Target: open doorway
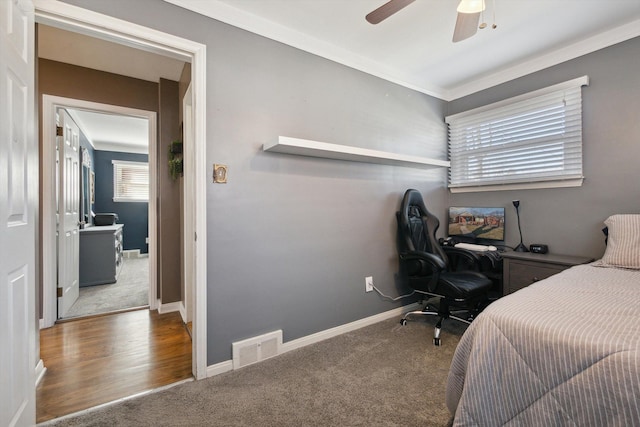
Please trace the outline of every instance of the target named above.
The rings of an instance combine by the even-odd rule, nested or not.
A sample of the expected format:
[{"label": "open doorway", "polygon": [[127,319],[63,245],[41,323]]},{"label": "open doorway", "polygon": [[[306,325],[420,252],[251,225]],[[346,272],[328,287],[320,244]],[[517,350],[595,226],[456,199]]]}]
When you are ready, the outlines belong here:
[{"label": "open doorway", "polygon": [[[57,158],[58,218],[64,205],[73,207],[70,231],[59,235],[78,236],[74,251],[67,251],[62,243],[65,239],[58,238],[58,285],[61,289],[58,294],[57,319],[69,319],[132,309],[149,307],[155,296],[155,284],[149,278],[149,254],[155,255],[155,251],[149,249],[149,215],[155,215],[155,210],[149,208],[150,193],[149,152],[156,148],[155,133],[149,133],[149,118],[124,114],[121,107],[105,105],[99,110],[80,109],[66,105],[55,107],[56,128],[63,130],[56,137],[58,141]],[[78,162],[66,162],[59,160],[73,143],[67,134],[75,135]],[[66,101],[59,99],[60,104],[83,105],[80,100]],[[48,99],[43,103],[48,106],[54,103]],[[59,221],[58,228],[66,226]],[[74,194],[66,194],[69,188]],[[148,111],[149,116],[156,114]]]},{"label": "open doorway", "polygon": [[[185,193],[193,195],[194,204],[189,207],[193,217],[185,221],[184,229],[185,241],[191,248],[192,259],[188,265],[192,265],[193,291],[193,346],[192,371],[195,378],[204,378],[206,374],[206,259],[206,239],[198,236],[206,236],[205,209],[206,202],[205,183],[204,179],[195,179],[196,176],[206,177],[205,149],[205,96],[205,49],[202,45],[144,28],[112,18],[96,14],[87,14],[82,9],[62,3],[39,3],[36,8],[36,18],[38,22],[80,31],[88,35],[110,40],[156,53],[165,54],[191,63],[192,98],[188,103],[192,108],[192,121],[184,126],[191,126],[192,141],[185,141],[185,154],[192,150],[191,155],[185,155]],[[51,260],[43,260],[43,277],[50,272]],[[150,237],[150,246],[154,245]]]},{"label": "open doorway", "polygon": [[[75,305],[81,289],[86,286],[114,284],[119,277],[126,261],[124,255],[125,227],[131,228],[129,248],[137,247],[131,254],[146,253],[146,304],[152,309],[157,309],[155,244],[156,240],[156,179],[149,180],[148,201],[124,208],[114,208],[112,189],[114,185],[113,169],[117,161],[137,159],[139,164],[145,159],[149,176],[154,177],[156,173],[156,112],[48,95],[42,95],[42,168],[44,177],[54,177],[42,181],[42,210],[43,228],[42,237],[44,281],[49,286],[43,286],[43,319],[45,327],[53,325],[57,319],[72,317],[84,308]],[[143,132],[147,141],[146,146],[130,147],[126,150],[139,153],[123,153],[111,150],[118,146],[120,151],[125,149],[112,142],[116,137],[111,137],[108,145],[98,146],[110,150],[93,150],[88,142],[78,143],[78,152],[82,152],[85,158],[78,161],[78,170],[71,171],[71,176],[79,176],[82,183],[87,175],[87,191],[80,191],[83,186],[67,186],[63,184],[65,163],[73,163],[60,161],[62,150],[53,142],[67,137],[53,135],[58,123],[66,117],[76,129],[84,125],[86,131],[88,118],[97,113],[122,116],[120,122],[125,118],[136,121],[134,126],[146,126]],[[60,242],[62,221],[57,219],[62,216],[60,206],[66,206],[64,188],[73,188],[72,192],[78,191],[80,201],[76,209],[71,208],[72,223],[68,234],[78,233],[79,251],[63,251]],[[108,211],[118,210],[124,216],[107,225],[105,215],[97,217],[91,214],[101,205]],[[98,195],[98,179],[102,175],[103,191],[101,204]],[[106,298],[115,291],[114,286],[106,290]],[[67,276],[75,277],[64,282],[60,279]],[[59,280],[46,280],[48,274]],[[106,302],[102,308],[110,309]],[[90,288],[86,293],[95,294]],[[68,290],[72,285],[78,289]]]}]

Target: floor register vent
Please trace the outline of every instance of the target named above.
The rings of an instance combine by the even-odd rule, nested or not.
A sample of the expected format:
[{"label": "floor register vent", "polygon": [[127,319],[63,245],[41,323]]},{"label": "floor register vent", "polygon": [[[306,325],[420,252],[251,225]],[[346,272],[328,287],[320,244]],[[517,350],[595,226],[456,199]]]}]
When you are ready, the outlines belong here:
[{"label": "floor register vent", "polygon": [[233,369],[237,369],[272,357],[279,354],[282,343],[282,329],[259,336],[232,343]]}]

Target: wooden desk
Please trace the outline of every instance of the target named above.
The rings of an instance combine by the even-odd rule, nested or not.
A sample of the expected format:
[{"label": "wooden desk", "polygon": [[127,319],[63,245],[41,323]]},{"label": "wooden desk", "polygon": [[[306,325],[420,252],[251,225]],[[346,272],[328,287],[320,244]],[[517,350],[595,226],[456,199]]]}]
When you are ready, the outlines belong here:
[{"label": "wooden desk", "polygon": [[595,259],[587,257],[553,254],[539,254],[527,252],[519,252],[510,251],[501,253],[503,260],[503,287],[504,295],[510,294],[535,282],[549,277],[573,266],[591,262]]}]

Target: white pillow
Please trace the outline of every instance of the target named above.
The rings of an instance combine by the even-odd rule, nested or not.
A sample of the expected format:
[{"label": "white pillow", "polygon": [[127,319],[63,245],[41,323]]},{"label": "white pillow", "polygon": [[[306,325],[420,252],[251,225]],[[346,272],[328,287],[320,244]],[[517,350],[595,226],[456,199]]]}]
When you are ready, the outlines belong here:
[{"label": "white pillow", "polygon": [[640,214],[617,214],[609,217],[604,223],[608,229],[608,243],[603,257],[595,264],[605,267],[619,267],[631,269],[640,269]]}]

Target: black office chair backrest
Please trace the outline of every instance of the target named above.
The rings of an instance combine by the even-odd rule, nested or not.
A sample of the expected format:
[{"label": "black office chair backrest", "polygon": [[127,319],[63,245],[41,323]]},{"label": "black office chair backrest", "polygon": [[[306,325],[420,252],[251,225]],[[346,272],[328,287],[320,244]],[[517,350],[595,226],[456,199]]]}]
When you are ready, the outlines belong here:
[{"label": "black office chair backrest", "polygon": [[448,259],[436,238],[436,233],[439,227],[439,220],[427,210],[420,192],[414,189],[410,189],[405,192],[398,215],[398,221],[401,233],[400,242],[402,246],[401,250],[420,251],[431,253],[442,259],[448,267]]}]

